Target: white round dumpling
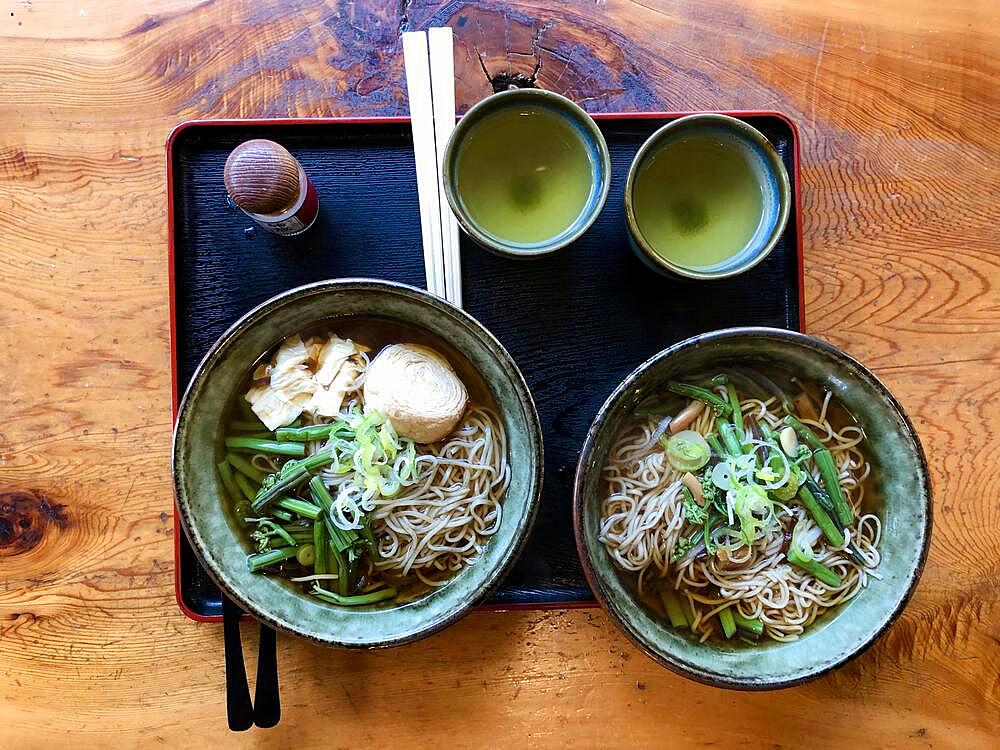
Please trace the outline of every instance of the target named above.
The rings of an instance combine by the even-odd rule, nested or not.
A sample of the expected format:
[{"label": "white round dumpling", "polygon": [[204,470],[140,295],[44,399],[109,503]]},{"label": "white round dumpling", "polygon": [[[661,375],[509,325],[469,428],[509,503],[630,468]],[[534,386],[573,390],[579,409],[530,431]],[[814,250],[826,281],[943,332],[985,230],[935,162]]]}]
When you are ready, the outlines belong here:
[{"label": "white round dumpling", "polygon": [[446,359],[430,348],[415,344],[395,344],[384,348],[369,365],[366,371],[363,392],[366,411],[376,411],[390,419],[397,433],[418,443],[434,443],[447,436],[461,419],[468,401],[467,390]]}]

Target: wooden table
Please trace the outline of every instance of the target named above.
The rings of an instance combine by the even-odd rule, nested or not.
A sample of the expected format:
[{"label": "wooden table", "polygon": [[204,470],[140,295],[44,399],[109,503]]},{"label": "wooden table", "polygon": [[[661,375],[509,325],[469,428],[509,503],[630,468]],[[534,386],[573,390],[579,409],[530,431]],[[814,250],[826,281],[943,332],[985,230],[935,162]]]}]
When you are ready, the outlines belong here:
[{"label": "wooden table", "polygon": [[[255,744],[278,747],[684,746],[777,747],[986,747],[1000,735],[1000,369],[1000,160],[1000,9],[994,0],[845,0],[504,2],[331,2],[142,0],[7,0],[0,18],[0,384],[0,747],[48,747],[73,734],[76,746],[174,746]],[[408,648],[369,654],[345,653],[280,639],[285,721],[274,731],[235,736],[225,730],[221,627],[189,622],[177,611],[173,591],[164,141],[170,128],[186,118],[406,114],[399,31],[442,24],[457,30],[458,106],[466,108],[491,90],[490,80],[519,72],[596,110],[777,109],[790,115],[801,127],[807,328],[869,364],[899,397],[917,426],[932,466],[936,511],[933,545],[924,577],[906,613],[874,648],[845,668],[807,686],[775,694],[741,694],[695,685],[655,665],[631,646],[598,610],[474,614],[445,633]]]}]

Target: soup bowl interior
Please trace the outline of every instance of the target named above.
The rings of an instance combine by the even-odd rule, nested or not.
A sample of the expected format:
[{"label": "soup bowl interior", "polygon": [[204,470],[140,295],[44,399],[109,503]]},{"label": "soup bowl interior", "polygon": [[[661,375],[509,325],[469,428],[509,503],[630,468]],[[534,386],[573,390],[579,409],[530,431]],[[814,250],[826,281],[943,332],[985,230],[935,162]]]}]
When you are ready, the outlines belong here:
[{"label": "soup bowl interior", "polygon": [[[741,689],[767,689],[790,686],[814,678],[846,662],[873,642],[901,612],[918,579],[924,563],[931,530],[932,516],[929,479],[925,457],[911,423],[889,391],[862,365],[834,347],[803,334],[769,328],[741,328],[718,331],[687,340],[669,348],[642,364],[613,392],[596,417],[584,445],[577,470],[574,503],[577,544],[586,575],[601,604],[631,640],[660,663],[699,682]],[[737,364],[780,367],[827,389],[855,418],[867,437],[864,451],[873,469],[865,508],[871,495],[875,500],[869,512],[875,512],[882,521],[881,560],[875,580],[855,598],[821,616],[798,640],[784,644],[767,639],[756,645],[712,639],[704,644],[672,628],[667,620],[640,601],[628,587],[598,537],[605,485],[601,475],[608,451],[639,402],[650,395],[665,392],[666,381]]]},{"label": "soup bowl interior", "polygon": [[[174,433],[173,466],[175,495],[182,525],[204,567],[226,595],[257,618],[280,630],[327,644],[349,647],[393,646],[423,637],[453,622],[494,589],[517,556],[533,523],[541,482],[541,436],[535,407],[519,370],[502,346],[472,317],[421,290],[398,284],[360,279],[319,282],[285,292],[249,312],[220,338],[198,367],[181,404]],[[337,319],[377,318],[423,329],[462,355],[481,377],[493,400],[507,435],[511,481],[502,505],[502,523],[478,561],[455,575],[447,584],[407,603],[388,602],[360,607],[335,607],[303,594],[296,584],[279,577],[249,573],[246,558],[251,551],[247,536],[221,498],[216,471],[227,407],[245,381],[250,366],[288,336],[326,322],[336,332]]]}]

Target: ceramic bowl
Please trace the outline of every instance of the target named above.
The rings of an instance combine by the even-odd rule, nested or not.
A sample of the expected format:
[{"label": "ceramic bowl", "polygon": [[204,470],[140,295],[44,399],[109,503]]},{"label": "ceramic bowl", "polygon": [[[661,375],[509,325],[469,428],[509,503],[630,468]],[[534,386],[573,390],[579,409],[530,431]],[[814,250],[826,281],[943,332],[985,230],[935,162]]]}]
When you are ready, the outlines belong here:
[{"label": "ceramic bowl", "polygon": [[[727,115],[712,113],[698,113],[679,118],[661,127],[643,143],[633,160],[628,173],[624,194],[626,222],[631,247],[641,261],[653,270],[664,275],[699,280],[713,280],[731,277],[749,270],[764,260],[778,242],[787,224],[791,206],[791,193],[789,177],[779,154],[763,134],[748,123]],[[743,247],[728,258],[712,266],[692,268],[677,264],[657,253],[640,228],[634,211],[634,196],[637,174],[646,162],[668,144],[691,136],[707,134],[740,153],[759,183],[763,200],[762,217],[756,231]]]},{"label": "ceramic bowl", "polygon": [[[773,689],[802,683],[840,666],[872,644],[900,614],[916,584],[925,561],[932,525],[931,491],[926,460],[913,426],[887,388],[865,367],[835,347],[804,334],[769,328],[732,328],[690,338],[655,355],[632,372],[604,403],[587,435],[577,469],[574,494],[574,514],[577,545],[589,583],[607,613],[634,643],[663,665],[694,680],[718,686],[743,689]],[[781,643],[770,641],[752,646],[730,641],[700,643],[678,631],[636,599],[623,584],[598,537],[603,484],[601,474],[610,445],[639,401],[662,390],[667,380],[731,364],[778,365],[824,387],[854,415],[867,436],[867,454],[873,467],[874,494],[885,499],[879,514],[882,521],[881,563],[877,570],[882,579],[874,581],[855,598],[816,621],[797,642]]]},{"label": "ceramic bowl", "polygon": [[[199,365],[181,402],[173,443],[173,476],[177,507],[184,530],[202,564],[224,593],[255,617],[285,632],[335,646],[369,648],[396,645],[422,638],[454,622],[494,590],[519,553],[534,521],[542,478],[542,438],[535,407],[523,377],[507,352],[483,326],[463,311],[417,288],[361,278],[319,282],[287,291],[251,310],[220,337]],[[293,583],[278,578],[249,573],[245,559],[250,550],[244,534],[220,501],[215,468],[224,410],[252,363],[286,337],[320,321],[359,315],[399,321],[428,330],[466,357],[491,390],[508,436],[511,482],[503,503],[502,526],[489,542],[482,557],[442,587],[414,601],[353,608],[328,605],[301,593]]]},{"label": "ceramic bowl", "polygon": [[[516,258],[527,258],[549,254],[570,244],[587,231],[600,213],[606,201],[610,187],[611,167],[610,156],[604,136],[595,122],[586,111],[569,99],[553,92],[535,88],[505,90],[479,101],[460,119],[447,144],[443,160],[443,185],[451,209],[466,233],[481,246],[499,255]],[[574,222],[561,233],[542,242],[524,243],[509,241],[483,230],[470,217],[457,185],[457,162],[463,143],[468,135],[482,119],[499,110],[507,107],[540,107],[555,113],[569,122],[581,137],[588,151],[591,173],[591,187],[584,209]]]}]

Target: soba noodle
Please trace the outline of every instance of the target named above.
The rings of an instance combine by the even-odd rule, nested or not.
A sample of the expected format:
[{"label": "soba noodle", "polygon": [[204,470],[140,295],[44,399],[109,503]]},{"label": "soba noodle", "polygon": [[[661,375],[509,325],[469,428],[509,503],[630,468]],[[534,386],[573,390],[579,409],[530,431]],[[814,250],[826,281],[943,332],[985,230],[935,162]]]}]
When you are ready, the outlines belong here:
[{"label": "soba noodle", "polygon": [[[792,502],[773,502],[776,523],[736,550],[706,554],[705,543],[698,544],[672,563],[671,558],[680,540],[695,528],[684,515],[682,472],[672,467],[656,436],[658,422],[637,423],[626,429],[610,449],[604,471],[608,495],[603,499],[599,537],[618,568],[636,574],[636,585],[641,596],[666,585],[688,601],[691,630],[700,641],[721,633],[718,612],[734,605],[737,614],[763,622],[763,634],[777,641],[794,641],[825,611],[856,596],[877,574],[881,528],[878,516],[863,512],[865,482],[871,469],[859,447],[865,436],[855,424],[835,429],[828,419],[829,393],[817,420],[800,419],[815,431],[832,454],[842,490],[853,511],[853,522],[843,530],[844,544],[833,548],[804,508]],[[834,587],[786,561],[791,527],[802,523],[798,532],[812,543],[813,559],[835,572],[842,582]],[[741,398],[740,409],[747,424],[762,422],[780,430],[782,418],[776,399]],[[705,437],[715,430],[713,410],[706,407],[689,427]],[[807,467],[818,482],[821,476],[814,466]],[[718,390],[725,399],[725,387]]]}]

